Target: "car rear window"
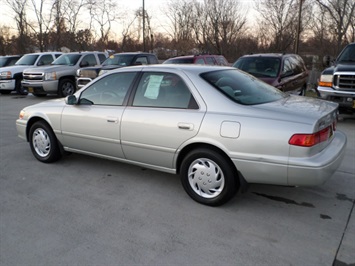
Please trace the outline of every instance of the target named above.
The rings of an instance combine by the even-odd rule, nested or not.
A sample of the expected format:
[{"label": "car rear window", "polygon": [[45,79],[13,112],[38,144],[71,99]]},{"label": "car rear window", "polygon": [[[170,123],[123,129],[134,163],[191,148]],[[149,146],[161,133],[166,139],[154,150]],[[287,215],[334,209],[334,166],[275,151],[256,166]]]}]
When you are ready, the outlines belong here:
[{"label": "car rear window", "polygon": [[279,58],[271,57],[264,57],[256,56],[254,57],[247,57],[238,59],[234,64],[233,67],[235,67],[251,74],[255,76],[260,78],[267,77],[273,78],[277,77],[280,69],[281,61]]},{"label": "car rear window", "polygon": [[253,105],[276,101],[287,96],[284,93],[272,86],[267,84],[253,76],[246,74],[236,69],[234,70],[224,70],[209,72],[201,74],[201,77],[220,91],[232,100],[240,104],[247,105]]},{"label": "car rear window", "polygon": [[164,62],[164,64],[192,64],[194,63],[193,58],[179,58],[181,59],[175,58],[177,59],[170,59]]}]

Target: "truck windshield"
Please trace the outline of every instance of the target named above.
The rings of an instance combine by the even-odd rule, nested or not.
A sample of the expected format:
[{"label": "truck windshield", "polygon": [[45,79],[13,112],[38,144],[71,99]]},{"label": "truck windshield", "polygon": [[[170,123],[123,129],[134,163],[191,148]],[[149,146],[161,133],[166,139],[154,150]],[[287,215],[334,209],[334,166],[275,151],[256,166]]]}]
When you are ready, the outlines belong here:
[{"label": "truck windshield", "polygon": [[27,54],[29,55],[25,55],[16,62],[15,65],[34,65],[36,61],[39,56],[40,55]]},{"label": "truck windshield", "polygon": [[52,65],[76,65],[81,56],[80,54],[63,54],[54,61],[53,60]]},{"label": "truck windshield", "polygon": [[337,61],[340,62],[355,62],[355,44],[351,45],[346,46],[339,56]]}]

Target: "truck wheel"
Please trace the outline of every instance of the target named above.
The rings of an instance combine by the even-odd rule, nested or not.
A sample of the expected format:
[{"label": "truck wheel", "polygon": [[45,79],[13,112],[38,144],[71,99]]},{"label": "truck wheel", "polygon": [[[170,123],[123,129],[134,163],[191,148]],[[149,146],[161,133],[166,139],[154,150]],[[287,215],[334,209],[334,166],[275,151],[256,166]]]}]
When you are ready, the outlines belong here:
[{"label": "truck wheel", "polygon": [[75,90],[75,85],[73,81],[69,79],[62,79],[64,80],[60,80],[58,90],[58,95],[61,97],[65,97],[74,94]]},{"label": "truck wheel", "polygon": [[28,94],[27,90],[23,88],[21,84],[21,80],[17,79],[16,78],[15,85],[15,89],[18,94],[22,95],[26,95]]}]

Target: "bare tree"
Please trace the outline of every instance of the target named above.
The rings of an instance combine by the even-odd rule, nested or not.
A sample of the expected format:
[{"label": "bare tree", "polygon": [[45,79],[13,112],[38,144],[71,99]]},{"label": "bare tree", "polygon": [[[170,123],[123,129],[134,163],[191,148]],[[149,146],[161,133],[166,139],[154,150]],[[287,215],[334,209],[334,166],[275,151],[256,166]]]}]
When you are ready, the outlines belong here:
[{"label": "bare tree", "polygon": [[92,0],[88,0],[88,9],[90,13],[91,19],[91,25],[96,24],[99,29],[99,42],[104,46],[108,41],[113,21],[115,21],[118,17],[116,10],[116,3],[112,0],[104,0],[100,1]]},{"label": "bare tree", "polygon": [[355,6],[355,0],[315,0],[319,5],[327,11],[331,20],[331,28],[333,32],[336,37],[337,43],[337,52],[341,52],[340,51],[342,47],[342,43],[346,37],[349,28],[349,26],[351,30],[354,26]]},{"label": "bare tree", "polygon": [[259,28],[259,32],[261,35],[261,39],[268,40],[271,50],[279,52],[283,52],[291,49],[291,47],[294,43],[296,35],[297,30],[297,26],[298,6],[296,0],[262,0],[256,3],[256,10],[260,13],[260,17],[258,20]]},{"label": "bare tree", "polygon": [[19,53],[24,53],[28,50],[26,46],[26,42],[27,44],[29,43],[25,41],[28,39],[28,26],[26,10],[27,6],[27,0],[6,0],[7,5],[11,8],[14,13],[13,14],[13,19],[15,20],[19,36],[18,35],[18,40],[17,44]]}]

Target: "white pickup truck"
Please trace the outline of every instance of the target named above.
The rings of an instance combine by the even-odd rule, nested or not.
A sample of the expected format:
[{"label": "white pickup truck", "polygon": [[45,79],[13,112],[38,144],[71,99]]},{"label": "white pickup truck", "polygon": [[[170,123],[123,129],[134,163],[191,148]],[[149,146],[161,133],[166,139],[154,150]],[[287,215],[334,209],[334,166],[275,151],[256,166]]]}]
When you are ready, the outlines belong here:
[{"label": "white pickup truck", "polygon": [[21,85],[21,81],[23,77],[23,71],[29,67],[42,66],[51,64],[54,60],[62,54],[61,52],[44,52],[40,53],[34,53],[26,54],[17,61],[14,66],[0,67],[0,93],[5,94],[9,94],[15,90],[20,94],[27,94],[27,91],[23,89]]}]

